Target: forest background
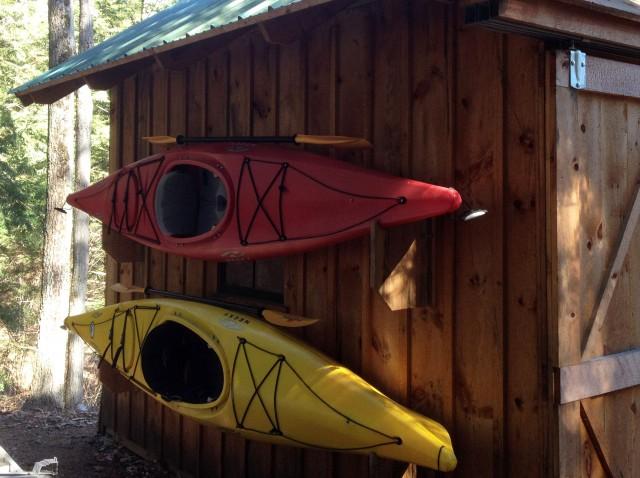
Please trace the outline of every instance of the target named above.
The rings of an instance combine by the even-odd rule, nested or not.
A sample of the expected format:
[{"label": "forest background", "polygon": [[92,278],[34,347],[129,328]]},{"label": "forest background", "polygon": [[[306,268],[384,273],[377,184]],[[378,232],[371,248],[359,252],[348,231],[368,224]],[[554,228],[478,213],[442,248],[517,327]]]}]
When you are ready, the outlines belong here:
[{"label": "forest background", "polygon": [[[32,371],[32,358],[36,345],[41,286],[43,240],[47,181],[47,145],[48,127],[47,106],[33,104],[25,108],[9,90],[48,70],[48,14],[45,1],[39,0],[0,0],[0,31],[4,32],[0,39],[0,396],[14,396],[25,392],[29,385]],[[94,43],[99,43],[146,17],[173,4],[176,0],[95,0],[93,12]],[[94,109],[91,139],[91,183],[99,180],[107,173],[109,128],[109,98],[107,92],[93,92]],[[86,308],[93,309],[104,305],[104,253],[101,247],[101,225],[96,221],[91,221],[88,286]],[[74,30],[77,36],[77,1],[71,0],[76,18]]]}]

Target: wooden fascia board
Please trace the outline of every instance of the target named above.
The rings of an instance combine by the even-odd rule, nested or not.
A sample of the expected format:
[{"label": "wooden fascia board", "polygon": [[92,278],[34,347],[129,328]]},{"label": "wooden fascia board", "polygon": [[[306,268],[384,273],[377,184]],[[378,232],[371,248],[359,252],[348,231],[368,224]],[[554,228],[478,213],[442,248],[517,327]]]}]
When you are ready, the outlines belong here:
[{"label": "wooden fascia board", "polygon": [[628,0],[559,0],[565,3],[568,3],[599,11],[604,13],[629,19],[635,21],[640,22],[640,3],[634,4]]},{"label": "wooden fascia board", "polygon": [[119,82],[123,78],[125,78],[150,65],[153,60],[146,58],[133,63],[125,64],[116,68],[95,74],[86,75],[82,80],[93,90],[108,90]]},{"label": "wooden fascia board", "polygon": [[24,92],[17,95],[23,106],[27,106],[33,103],[46,104],[50,104],[64,97],[73,92],[85,84],[84,78],[76,78],[67,82],[54,85],[47,89],[35,90],[28,92]]},{"label": "wooden fascia board", "polygon": [[[587,54],[586,59],[586,85],[582,91],[640,99],[640,65],[603,58]],[[569,88],[570,68],[570,62],[568,54],[558,53],[556,67],[556,86]]]},{"label": "wooden fascia board", "polygon": [[563,40],[589,44],[594,47],[617,52],[628,55],[640,55],[640,29],[637,21],[586,8],[573,2],[569,3],[555,0],[487,0],[479,2],[471,1],[465,2],[465,23],[478,25],[502,31],[513,31],[552,40]]},{"label": "wooden fascia board", "polygon": [[559,387],[559,404],[565,404],[640,385],[640,349],[633,349],[628,351],[596,358],[573,365],[561,367],[558,371]]},{"label": "wooden fascia board", "polygon": [[58,96],[52,93],[47,93],[47,90],[58,91],[74,91],[78,86],[70,90],[67,84],[80,85],[85,83],[84,78],[90,76],[97,82],[98,76],[113,69],[135,64],[140,61],[149,60],[155,61],[155,57],[162,57],[172,50],[192,45],[199,42],[212,39],[232,32],[251,27],[288,15],[333,2],[336,0],[304,0],[285,7],[274,9],[259,15],[239,20],[233,23],[218,27],[199,34],[156,47],[147,49],[133,55],[64,76],[32,87],[23,91],[17,92],[16,96],[26,105],[36,102],[41,103],[51,103],[69,93]]}]

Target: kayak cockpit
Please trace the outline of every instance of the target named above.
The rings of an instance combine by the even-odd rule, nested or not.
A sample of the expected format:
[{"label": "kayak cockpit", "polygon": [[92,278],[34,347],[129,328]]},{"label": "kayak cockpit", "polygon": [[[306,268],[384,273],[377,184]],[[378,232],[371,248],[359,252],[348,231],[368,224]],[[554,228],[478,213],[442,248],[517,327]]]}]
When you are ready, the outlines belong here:
[{"label": "kayak cockpit", "polygon": [[167,321],[150,331],[144,343],[141,353],[142,372],[147,383],[154,392],[159,394],[167,401],[178,401],[193,404],[203,404],[215,402],[221,395],[224,385],[224,374],[222,362],[216,352],[209,346],[205,340],[185,326],[173,321]]},{"label": "kayak cockpit", "polygon": [[168,236],[180,238],[187,238],[199,236],[212,230],[224,218],[227,208],[227,192],[222,180],[215,175],[211,170],[193,165],[181,165],[171,169],[161,178],[158,184],[155,195],[155,211],[158,224],[162,233]]}]

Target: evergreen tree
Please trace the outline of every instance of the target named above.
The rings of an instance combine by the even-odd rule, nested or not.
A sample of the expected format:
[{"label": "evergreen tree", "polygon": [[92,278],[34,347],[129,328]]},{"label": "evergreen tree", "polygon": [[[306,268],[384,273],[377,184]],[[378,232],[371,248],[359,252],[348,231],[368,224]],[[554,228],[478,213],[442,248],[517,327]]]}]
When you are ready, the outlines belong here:
[{"label": "evergreen tree", "polygon": [[[62,206],[65,202],[46,204],[47,178],[47,152],[48,118],[46,106],[35,104],[25,107],[9,90],[33,78],[48,69],[47,9],[42,9],[42,0],[0,0],[0,28],[4,34],[0,38],[0,326],[7,325],[15,331],[36,330],[40,305],[45,210]],[[100,42],[143,18],[171,4],[175,0],[95,0],[94,30],[96,42]],[[91,132],[91,183],[99,180],[106,174],[109,148],[109,98],[106,91],[92,93],[94,100],[93,122]],[[87,309],[104,306],[104,253],[101,248],[101,225],[96,221],[90,221],[89,266],[87,278]],[[0,390],[11,390],[4,382],[9,365],[2,363],[0,367]],[[8,345],[0,342],[0,349]],[[46,329],[40,336],[46,337]],[[63,214],[53,211],[58,217]]]},{"label": "evergreen tree", "polygon": [[[64,406],[64,389],[67,340],[67,333],[60,329],[69,311],[69,299],[71,272],[72,215],[55,210],[65,203],[67,195],[71,192],[73,165],[73,124],[74,112],[73,95],[68,95],[49,106],[49,137],[47,183],[47,201],[45,221],[42,276],[42,299],[40,308],[36,380],[34,384],[34,398],[50,401],[59,406]],[[49,66],[53,67],[65,61],[73,55],[75,46],[71,0],[49,0]]]},{"label": "evergreen tree", "polygon": [[[73,264],[70,306],[71,314],[76,315],[84,312],[87,288],[89,257],[89,217],[84,211],[74,210],[73,239]],[[75,129],[76,149],[75,154],[76,190],[84,189],[89,185],[91,168],[91,127],[93,112],[93,103],[90,89],[85,85],[76,92],[76,122]],[[66,408],[72,409],[82,402],[83,396],[82,381],[83,377],[84,347],[82,340],[79,336],[70,333],[68,340],[65,403]],[[92,4],[91,0],[80,0],[79,27],[79,52],[85,51],[93,46],[93,23]]]},{"label": "evergreen tree", "polygon": [[46,184],[46,166],[47,108],[40,105],[33,105],[27,108],[23,107],[17,98],[9,93],[10,88],[30,79],[47,67],[47,12],[34,0],[22,2],[0,0],[0,28],[3,34],[0,38],[0,320],[15,330],[28,326],[35,320],[39,291],[44,203]]}]

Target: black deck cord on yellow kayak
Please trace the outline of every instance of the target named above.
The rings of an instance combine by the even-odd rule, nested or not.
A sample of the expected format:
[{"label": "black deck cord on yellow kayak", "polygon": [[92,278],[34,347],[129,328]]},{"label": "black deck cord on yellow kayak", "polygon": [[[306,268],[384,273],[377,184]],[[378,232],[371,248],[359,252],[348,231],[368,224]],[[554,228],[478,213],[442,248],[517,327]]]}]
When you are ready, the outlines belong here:
[{"label": "black deck cord on yellow kayak", "polygon": [[[244,338],[238,336],[238,344],[232,365],[231,380],[231,391],[232,407],[237,428],[254,432],[259,434],[280,436],[300,445],[334,451],[351,451],[366,450],[388,445],[401,445],[403,440],[399,437],[395,437],[363,424],[342,413],[317,394],[304,380],[291,364],[287,361],[284,355],[274,353],[248,341]],[[277,398],[281,372],[283,365],[287,367],[309,391],[313,395],[325,406],[345,419],[347,423],[356,425],[387,439],[379,443],[358,447],[332,448],[299,440],[287,435],[281,428],[279,421],[277,409]],[[233,388],[237,363],[241,351],[245,358],[254,389],[254,391],[247,404],[241,418],[239,416]],[[246,348],[248,345],[264,353],[271,355],[277,359],[262,379],[257,383]],[[273,428],[269,431],[260,430],[244,426],[250,407],[257,397],[266,416]],[[277,366],[278,370],[275,381],[273,401],[275,418],[271,416],[260,393],[262,387]]]},{"label": "black deck cord on yellow kayak", "polygon": [[[125,345],[127,326],[130,313],[130,309],[127,309],[124,314],[124,321],[121,333],[120,343],[114,354],[113,351],[113,346],[111,347],[112,353],[112,367],[115,368],[117,364],[120,355],[122,354],[122,368],[125,373],[129,370],[126,365],[125,351]],[[115,319],[113,319],[112,326],[110,335],[111,339],[111,342],[113,342],[113,334]]]},{"label": "black deck cord on yellow kayak", "polygon": [[[253,159],[245,156],[239,176],[236,192],[236,215],[239,240],[242,246],[267,244],[281,241],[311,239],[326,237],[344,232],[360,225],[376,219],[397,206],[406,204],[408,200],[404,197],[389,197],[359,194],[340,189],[327,184],[288,163]],[[356,198],[386,201],[390,201],[393,203],[365,219],[348,226],[329,232],[314,235],[300,236],[287,236],[284,225],[283,204],[284,195],[287,190],[285,180],[288,171],[293,171],[320,185],[328,190]],[[246,171],[249,177],[257,205],[244,232],[240,214],[240,201],[242,194],[243,179]],[[261,194],[257,186],[253,172],[252,163],[267,164],[280,166],[267,187]],[[276,239],[250,242],[251,231],[261,210],[275,232]],[[280,179],[278,200],[279,228],[263,204],[278,179]]]},{"label": "black deck cord on yellow kayak", "polygon": [[[134,315],[135,321],[134,321],[136,332],[136,336],[138,344],[138,351],[131,376],[135,375],[139,362],[141,356],[141,352],[146,342],[148,335],[151,330],[160,310],[160,306],[134,306]],[[144,335],[141,340],[137,323],[138,322],[136,312],[138,310],[154,310],[155,312]]]},{"label": "black deck cord on yellow kayak", "polygon": [[[146,162],[125,172],[120,171],[114,181],[111,202],[111,211],[107,227],[107,231],[114,229],[120,233],[125,232],[132,235],[137,236],[154,243],[159,244],[160,238],[147,204],[147,199],[153,185],[162,167],[164,160],[164,155],[160,158]],[[129,190],[131,182],[135,182],[136,190],[136,196],[140,198],[140,203],[133,222],[130,222],[128,206],[129,198]],[[124,207],[121,216],[117,218],[116,211],[119,179],[126,174],[127,176],[123,201]],[[139,234],[138,229],[143,214],[145,212],[153,231],[154,236],[145,236]],[[148,184],[143,185],[139,172],[140,168],[147,167],[157,163],[157,166]]]},{"label": "black deck cord on yellow kayak", "polygon": [[445,448],[443,444],[439,449],[437,459],[437,470],[440,471],[440,459],[442,451]]},{"label": "black deck cord on yellow kayak", "polygon": [[[101,355],[99,365],[103,362],[108,352],[111,352],[111,366],[115,368],[120,354],[122,352],[122,365],[124,372],[128,371],[126,364],[124,352],[124,346],[126,338],[126,332],[128,317],[131,315],[138,344],[138,354],[131,375],[134,375],[137,369],[142,348],[151,329],[158,315],[161,306],[144,306],[136,305],[125,310],[115,309],[112,317],[97,323],[83,324],[72,323],[73,328],[81,326],[88,327],[99,325],[110,322],[109,340],[107,345]],[[139,333],[137,313],[138,310],[153,310],[155,312],[143,337],[141,338]],[[125,319],[118,348],[114,355],[113,344],[113,338],[116,318],[124,315]]]},{"label": "black deck cord on yellow kayak", "polygon": [[[122,316],[125,317],[120,343],[118,350],[125,344],[126,338],[126,333],[127,317],[131,316],[134,328],[138,346],[138,352],[131,373],[128,373],[128,369],[123,355],[122,367],[125,373],[124,378],[133,383],[151,395],[158,395],[157,392],[134,378],[136,372],[139,364],[140,357],[148,336],[151,330],[160,310],[160,305],[150,306],[135,305],[127,309],[123,310],[116,308],[111,318],[96,323],[82,324],[72,322],[71,326],[77,330],[78,327],[88,327],[105,324],[110,321],[110,327],[108,343],[100,356],[98,367],[103,363],[109,351],[111,351],[111,367],[116,369],[119,352],[113,353],[113,339],[116,319]],[[141,338],[137,313],[138,310],[153,310],[154,314],[150,321],[146,331]],[[177,400],[171,397],[161,396],[166,402]]]}]

